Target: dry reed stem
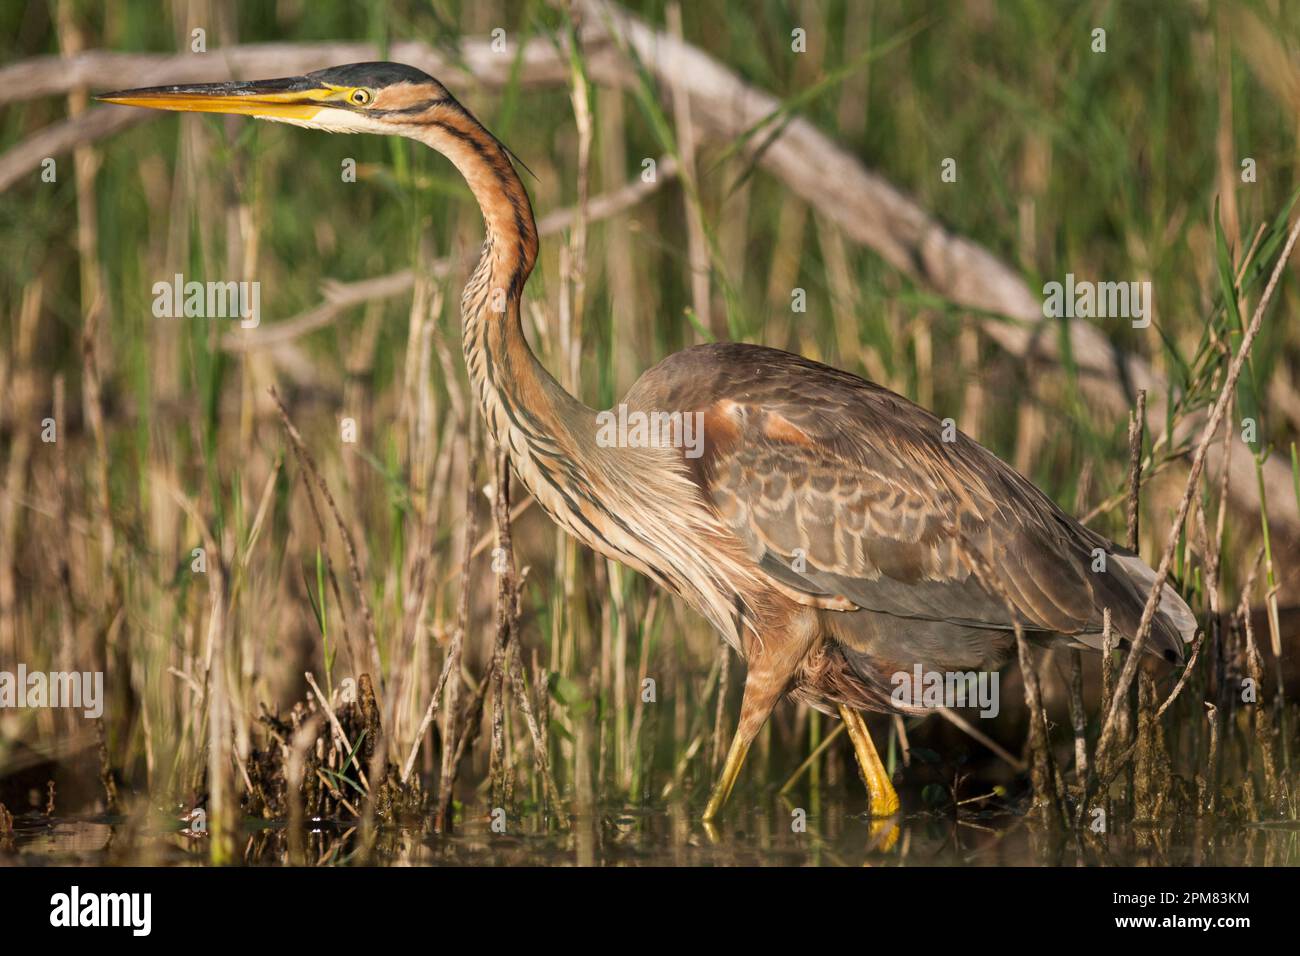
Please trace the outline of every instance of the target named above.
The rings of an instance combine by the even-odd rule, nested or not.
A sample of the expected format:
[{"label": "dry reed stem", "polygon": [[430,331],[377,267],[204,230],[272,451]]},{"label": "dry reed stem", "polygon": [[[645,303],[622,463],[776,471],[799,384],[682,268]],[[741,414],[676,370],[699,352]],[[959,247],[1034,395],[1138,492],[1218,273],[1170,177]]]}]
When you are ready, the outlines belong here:
[{"label": "dry reed stem", "polygon": [[[715,657],[714,663],[702,686],[698,705],[688,733],[679,734],[679,738],[689,738],[689,743],[676,762],[672,776],[660,793],[660,799],[665,800],[681,785],[691,761],[707,740],[708,736],[708,715],[707,702],[715,687],[720,673],[724,655],[731,653],[731,649],[724,644]],[[686,696],[682,695],[677,698],[684,702]]]},{"label": "dry reed stem", "polygon": [[[1004,604],[1015,633],[1018,662],[1024,684],[1029,724],[1029,744],[1031,755],[1031,777],[1035,806],[1040,809],[1045,823],[1054,826],[1064,821],[1063,810],[1064,795],[1050,747],[1050,731],[1036,671],[1018,614],[1010,597],[992,572],[985,556],[967,541],[963,556],[972,571],[990,593],[998,595]],[[961,539],[965,537],[959,530],[953,529],[954,535]]]},{"label": "dry reed stem", "polygon": [[846,725],[841,721],[836,723],[832,730],[824,737],[814,749],[787,779],[777,792],[778,796],[784,796],[792,789],[800,778],[812,767],[815,762],[829,747],[838,736],[845,731]]},{"label": "dry reed stem", "polygon": [[431,719],[443,687],[446,687],[446,705],[440,766],[438,806],[434,827],[441,832],[449,831],[452,823],[450,811],[462,737],[468,737],[468,730],[463,736],[459,732],[459,704],[462,679],[461,670],[464,640],[469,620],[469,593],[471,577],[472,547],[476,524],[477,497],[474,478],[475,464],[479,453],[478,418],[471,415],[467,421],[467,433],[465,441],[465,523],[460,587],[457,605],[457,621],[435,692],[428,711]]},{"label": "dry reed stem", "polygon": [[206,574],[210,601],[207,637],[205,678],[207,713],[207,772],[209,839],[210,860],[216,865],[232,863],[236,808],[227,773],[233,763],[230,744],[231,706],[226,678],[226,657],[228,590],[224,556],[207,523],[192,500],[179,489],[172,487],[170,491],[174,499],[198,529],[208,557]]},{"label": "dry reed stem", "polygon": [[287,795],[289,806],[289,822],[290,862],[300,861],[303,855],[301,841],[305,817],[302,788],[305,780],[308,750],[315,746],[323,716],[317,712],[304,720],[294,734],[286,762]]},{"label": "dry reed stem", "polygon": [[[469,489],[469,499],[466,506],[464,555],[461,568],[461,585],[458,593],[456,626],[446,655],[423,718],[415,736],[402,772],[402,783],[407,782],[418,753],[419,747],[439,708],[449,677],[454,667],[458,672],[465,630],[468,617],[470,570],[473,557],[472,548],[476,523],[475,496],[472,479],[467,482]],[[454,709],[455,700],[449,695],[448,705]],[[458,673],[456,683],[461,683]],[[466,465],[472,472],[472,465]]]},{"label": "dry reed stem", "polygon": [[[695,189],[689,188],[682,192],[687,224],[687,258],[688,280],[694,312],[700,324],[711,332],[715,340],[726,338],[725,323],[721,328],[713,321],[710,297],[710,274],[711,262],[707,245],[702,209]],[[696,133],[690,107],[690,98],[683,84],[681,76],[674,76],[670,83],[677,149],[682,165],[682,180],[688,184],[696,184]],[[666,7],[666,17],[669,33],[681,43],[682,37],[681,7],[678,0],[674,0]]]},{"label": "dry reed stem", "polygon": [[1220,730],[1217,707],[1207,700],[1204,704],[1207,712],[1206,716],[1210,730],[1210,740],[1205,774],[1201,781],[1199,805],[1203,814],[1214,814],[1218,795],[1219,745]]},{"label": "dry reed stem", "polygon": [[1256,696],[1252,709],[1253,715],[1254,734],[1259,743],[1264,773],[1267,799],[1275,811],[1279,808],[1281,795],[1280,782],[1278,778],[1273,726],[1267,706],[1264,701],[1264,689],[1263,662],[1255,636],[1249,602],[1254,587],[1258,565],[1258,561],[1243,591],[1237,613],[1243,627],[1246,643],[1246,657],[1248,673],[1255,686]]},{"label": "dry reed stem", "polygon": [[[9,344],[14,359],[9,374],[2,377],[7,384],[4,407],[0,409],[0,427],[9,426],[12,436],[4,472],[3,500],[0,504],[0,647],[9,659],[17,659],[19,652],[18,644],[17,583],[18,532],[24,519],[18,503],[26,494],[28,466],[33,446],[31,424],[36,416],[38,386],[33,361],[45,284],[39,279],[25,286],[17,317],[15,340]],[[56,430],[68,427],[62,413],[61,378],[55,417]],[[66,455],[61,453],[57,456],[60,468],[66,468]],[[66,515],[66,498],[57,504],[61,514]],[[65,547],[71,538],[64,537]]]},{"label": "dry reed stem", "polygon": [[1145,389],[1139,389],[1137,394],[1136,411],[1130,414],[1129,427],[1129,469],[1128,502],[1126,517],[1127,541],[1128,548],[1136,554],[1139,550],[1140,494],[1142,482],[1142,454],[1143,436],[1146,418],[1147,393]]},{"label": "dry reed stem", "polygon": [[1097,764],[1100,772],[1106,768],[1113,742],[1120,700],[1125,696],[1135,676],[1170,569],[1173,555],[1204,467],[1208,451],[1262,324],[1264,314],[1300,233],[1300,220],[1292,228],[1231,365],[1217,400],[1199,439],[1180,504],[1170,530],[1143,613],[1138,630],[1122,669],[1097,748]]},{"label": "dry reed stem", "polygon": [[710,760],[710,768],[715,774],[721,761],[725,739],[725,708],[729,677],[731,655],[725,654],[722,660],[721,669],[719,677],[719,691],[717,695],[714,719],[714,727]]},{"label": "dry reed stem", "polygon": [[497,574],[496,627],[492,656],[493,696],[491,746],[489,763],[493,806],[505,806],[506,754],[504,744],[504,730],[505,712],[504,683],[506,676],[505,655],[512,638],[515,619],[515,566],[509,514],[511,472],[507,449],[500,447],[495,450],[493,512],[497,538],[497,550],[494,554],[493,571]]},{"label": "dry reed stem", "polygon": [[365,771],[361,766],[352,744],[337,717],[328,698],[320,689],[314,677],[311,672],[305,672],[304,677],[316,697],[332,728],[335,747],[339,750],[345,761],[350,760],[357,770],[362,785],[368,793],[370,788]]},{"label": "dry reed stem", "polygon": [[357,551],[352,534],[311,454],[274,386],[268,386],[268,393],[276,405],[286,431],[290,438],[300,462],[316,484],[331,513],[344,546],[350,574],[365,627],[365,634],[375,680],[378,684],[378,695],[383,698],[383,670],[377,642],[373,617],[366,594],[363,576],[358,563]]},{"label": "dry reed stem", "polygon": [[[433,572],[431,566],[439,529],[439,513],[445,489],[439,478],[449,476],[451,454],[441,454],[435,475],[433,439],[434,404],[430,390],[433,317],[441,312],[442,294],[422,281],[412,302],[408,340],[407,377],[403,393],[402,430],[408,434],[407,468],[417,526],[411,534],[400,570],[405,572],[400,640],[393,667],[391,691],[387,697],[386,724],[395,743],[402,728],[399,722],[411,683],[411,695],[418,693],[418,678],[407,680],[417,663],[422,646],[419,641],[429,603]],[[443,437],[450,444],[456,419],[448,418]],[[422,735],[423,729],[416,736],[416,748]],[[452,395],[457,391],[449,386]]]},{"label": "dry reed stem", "polygon": [[1151,822],[1159,819],[1163,803],[1163,790],[1160,779],[1165,776],[1162,769],[1165,763],[1160,730],[1154,718],[1156,690],[1154,680],[1149,670],[1142,669],[1137,682],[1138,694],[1136,730],[1134,744],[1133,778],[1134,782],[1133,797],[1134,820]]},{"label": "dry reed stem", "polygon": [[1082,652],[1075,647],[1068,650],[1069,658],[1069,672],[1063,679],[1067,689],[1068,708],[1074,740],[1076,783],[1081,795],[1085,787],[1088,770],[1088,749],[1086,736],[1087,716],[1083,693]]},{"label": "dry reed stem", "polygon": [[[111,513],[107,445],[105,436],[101,381],[97,356],[100,322],[107,306],[100,262],[95,180],[99,162],[98,155],[87,142],[80,142],[74,148],[74,175],[77,200],[77,248],[81,279],[80,300],[84,322],[81,339],[83,362],[83,406],[93,437],[95,450],[94,473],[99,500],[101,555],[106,573],[112,565],[115,546]],[[84,35],[76,21],[70,3],[63,0],[57,5],[58,35],[64,55],[79,53],[84,46]],[[76,120],[87,112],[89,99],[84,87],[74,87],[67,92],[69,118]]]},{"label": "dry reed stem", "polygon": [[[352,625],[334,568],[334,564],[328,553],[328,534],[307,471],[305,463],[294,444],[295,457],[299,462],[299,475],[319,536],[318,557],[323,559],[327,576],[339,611],[339,616],[343,626],[343,645],[349,665],[354,673],[359,673],[362,669],[358,664],[354,643]],[[320,603],[321,622],[326,622],[325,594],[315,596]],[[322,623],[322,640],[327,635],[327,624]],[[331,673],[327,659],[326,679],[329,683]]]},{"label": "dry reed stem", "polygon": [[[510,649],[514,652],[508,656],[510,681],[532,741],[536,770],[543,782],[545,797],[555,806],[560,806],[560,796],[551,770],[543,722],[539,721],[528,696],[520,657],[521,645],[514,639]],[[518,617],[520,590],[515,588],[515,613]],[[538,683],[539,693],[547,694],[545,683]]]}]

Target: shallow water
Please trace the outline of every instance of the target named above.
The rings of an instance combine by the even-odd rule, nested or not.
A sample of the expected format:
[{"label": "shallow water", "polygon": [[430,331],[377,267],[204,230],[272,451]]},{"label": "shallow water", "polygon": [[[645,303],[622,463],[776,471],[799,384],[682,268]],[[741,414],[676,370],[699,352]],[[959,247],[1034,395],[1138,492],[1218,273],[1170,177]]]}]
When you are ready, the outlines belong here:
[{"label": "shallow water", "polygon": [[[603,806],[547,828],[536,813],[494,825],[486,807],[461,810],[454,833],[440,834],[423,825],[381,826],[368,854],[355,821],[314,820],[295,835],[284,821],[246,820],[237,842],[239,859],[251,865],[305,865],[640,866],[1017,866],[1138,865],[1161,866],[1300,865],[1300,828],[1293,820],[1233,827],[1207,820],[1165,820],[1160,826],[1123,827],[1110,834],[1049,834],[1008,802],[974,811],[910,813],[899,821],[896,839],[863,813],[862,801],[847,794],[824,799],[821,806],[807,812],[781,797],[736,799],[715,828],[698,820],[698,808],[684,803]],[[207,862],[208,838],[180,831],[181,823],[160,812],[148,819],[98,816],[50,819],[36,813],[14,818],[14,852],[0,854],[0,865],[202,865]]]}]

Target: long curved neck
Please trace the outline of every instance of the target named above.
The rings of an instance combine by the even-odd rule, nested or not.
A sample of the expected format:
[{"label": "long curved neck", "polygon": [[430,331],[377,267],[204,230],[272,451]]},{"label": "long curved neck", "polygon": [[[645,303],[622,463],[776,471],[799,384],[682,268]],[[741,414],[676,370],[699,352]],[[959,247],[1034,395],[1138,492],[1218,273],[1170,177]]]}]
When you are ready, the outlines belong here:
[{"label": "long curved neck", "polygon": [[[736,604],[728,585],[718,578],[719,562],[695,544],[701,540],[720,541],[726,533],[707,510],[688,507],[700,491],[678,466],[672,450],[601,447],[596,438],[596,413],[566,392],[540,364],[524,338],[520,314],[521,293],[537,257],[537,233],[529,199],[503,146],[463,109],[457,107],[424,119],[419,138],[448,157],[462,174],[480,205],[487,229],[481,258],[462,296],[463,346],[468,372],[495,441],[509,452],[516,473],[542,508],[564,528],[598,552],[633,567],[676,593],[684,594],[731,640]],[[680,502],[689,512],[680,520],[663,503]]]},{"label": "long curved neck", "polygon": [[534,451],[566,445],[571,435],[570,423],[589,421],[593,412],[567,392],[536,359],[523,334],[520,307],[523,288],[537,258],[538,238],[529,198],[503,146],[459,105],[426,122],[421,139],[449,158],[465,179],[480,207],[487,228],[481,257],[462,295],[463,348],[471,383],[478,396],[495,441],[517,453],[523,441]]}]

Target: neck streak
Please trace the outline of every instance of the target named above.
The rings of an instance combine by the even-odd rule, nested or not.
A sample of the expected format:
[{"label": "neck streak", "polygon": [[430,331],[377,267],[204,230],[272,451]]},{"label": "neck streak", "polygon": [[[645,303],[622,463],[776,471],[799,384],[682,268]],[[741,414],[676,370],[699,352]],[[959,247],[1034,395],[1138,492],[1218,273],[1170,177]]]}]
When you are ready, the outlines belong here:
[{"label": "neck streak", "polygon": [[523,336],[519,299],[538,252],[536,228],[528,197],[504,147],[458,104],[425,115],[417,137],[452,160],[475,195],[485,220],[486,232],[481,258],[462,295],[463,348],[470,379],[495,441],[509,452],[516,473],[542,508],[561,526],[599,553],[633,567],[674,592],[684,594],[731,640],[735,605],[724,581],[709,589],[702,584],[716,579],[718,564],[691,542],[722,537],[723,531],[708,511],[691,509],[690,521],[674,523],[659,502],[695,502],[699,492],[681,470],[671,449],[604,449],[596,443],[596,413],[565,391],[537,360]]},{"label": "neck streak", "polygon": [[588,542],[593,530],[584,517],[581,499],[590,498],[590,482],[581,462],[590,461],[594,445],[595,413],[569,394],[536,359],[523,334],[520,306],[523,287],[535,263],[539,245],[529,198],[503,146],[459,105],[423,120],[420,138],[450,159],[472,190],[485,220],[485,238],[480,259],[462,295],[463,349],[469,376],[494,440],[509,451],[517,474],[547,512]]}]

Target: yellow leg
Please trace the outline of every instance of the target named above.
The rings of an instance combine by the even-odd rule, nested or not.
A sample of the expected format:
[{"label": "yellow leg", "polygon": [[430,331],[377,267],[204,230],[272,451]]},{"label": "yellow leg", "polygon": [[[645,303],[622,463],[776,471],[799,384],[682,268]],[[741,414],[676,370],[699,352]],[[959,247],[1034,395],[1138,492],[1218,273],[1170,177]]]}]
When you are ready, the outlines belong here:
[{"label": "yellow leg", "polygon": [[743,739],[739,730],[733,739],[721,773],[714,787],[703,815],[705,823],[715,819],[731,793],[750,745],[750,739]]},{"label": "yellow leg", "polygon": [[839,705],[839,712],[849,734],[859,766],[860,774],[868,792],[872,817],[878,819],[894,817],[900,809],[900,802],[889,776],[875,748],[864,720],[858,712],[844,705]]}]

